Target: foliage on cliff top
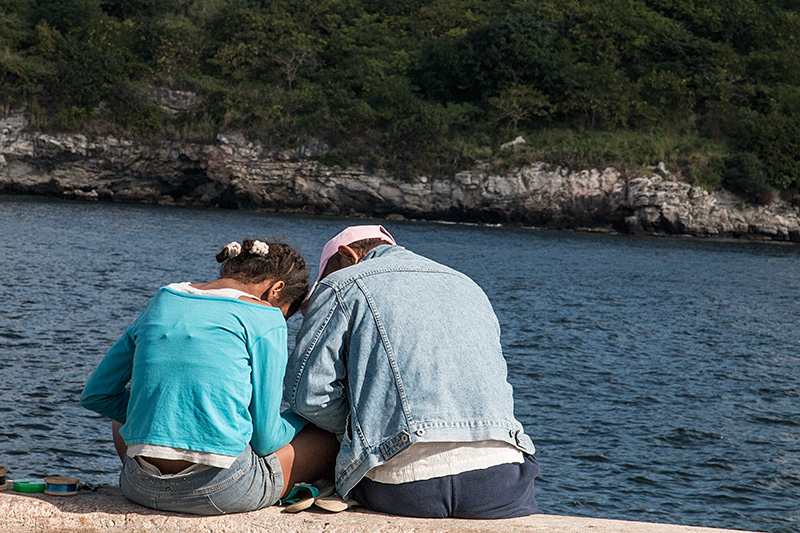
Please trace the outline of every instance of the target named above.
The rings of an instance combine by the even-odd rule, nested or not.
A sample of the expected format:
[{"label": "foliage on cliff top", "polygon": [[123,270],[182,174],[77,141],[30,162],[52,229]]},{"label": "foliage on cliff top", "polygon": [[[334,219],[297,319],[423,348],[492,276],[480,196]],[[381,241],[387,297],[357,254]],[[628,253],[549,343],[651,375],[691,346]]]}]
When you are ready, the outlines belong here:
[{"label": "foliage on cliff top", "polygon": [[[614,164],[625,166],[653,165],[662,160],[689,179],[711,188],[725,186],[755,201],[764,201],[764,191],[774,187],[789,197],[800,195],[800,17],[796,0],[401,0],[389,3],[372,0],[44,0],[8,0],[0,6],[0,113],[24,104],[39,128],[96,131],[110,128],[150,138],[212,139],[219,130],[240,129],[274,147],[320,138],[345,160],[407,173],[450,173],[482,159],[540,158],[570,166]],[[149,94],[154,85],[198,93],[203,103],[174,117],[162,113]],[[529,141],[524,148],[500,152],[499,145],[521,134]]]}]

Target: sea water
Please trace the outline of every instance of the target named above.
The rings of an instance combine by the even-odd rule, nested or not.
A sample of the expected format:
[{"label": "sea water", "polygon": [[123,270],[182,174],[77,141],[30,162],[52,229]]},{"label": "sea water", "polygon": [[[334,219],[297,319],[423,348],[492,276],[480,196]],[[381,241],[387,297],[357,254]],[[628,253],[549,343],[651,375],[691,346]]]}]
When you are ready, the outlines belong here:
[{"label": "sea water", "polygon": [[[517,415],[536,444],[542,474],[536,483],[538,503],[543,513],[779,532],[800,532],[800,246],[541,231],[534,229],[391,221],[383,223],[402,246],[464,272],[485,288],[498,316]],[[377,221],[294,217],[262,213],[50,201],[19,197],[0,197],[0,464],[7,466],[9,479],[68,474],[86,483],[117,483],[119,464],[111,443],[109,421],[78,406],[79,395],[89,374],[158,288],[171,282],[212,280],[218,273],[214,256],[224,244],[250,236],[286,240],[305,256],[314,275],[322,245],[347,225]],[[302,318],[290,319],[290,345]]]}]

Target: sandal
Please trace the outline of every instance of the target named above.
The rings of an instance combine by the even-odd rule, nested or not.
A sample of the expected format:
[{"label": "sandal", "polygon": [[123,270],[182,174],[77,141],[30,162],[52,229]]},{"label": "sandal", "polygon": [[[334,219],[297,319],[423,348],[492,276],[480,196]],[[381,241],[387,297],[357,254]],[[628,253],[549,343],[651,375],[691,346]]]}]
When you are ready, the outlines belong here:
[{"label": "sandal", "polygon": [[345,500],[337,495],[336,496],[322,497],[316,499],[313,503],[316,506],[327,511],[335,513],[341,512],[355,506],[362,505],[358,501],[351,499]]},{"label": "sandal", "polygon": [[326,480],[319,480],[313,484],[303,483],[296,484],[286,496],[279,501],[279,505],[287,505],[284,510],[289,513],[296,513],[306,509],[312,506],[317,498],[329,496],[334,492],[334,485]]}]

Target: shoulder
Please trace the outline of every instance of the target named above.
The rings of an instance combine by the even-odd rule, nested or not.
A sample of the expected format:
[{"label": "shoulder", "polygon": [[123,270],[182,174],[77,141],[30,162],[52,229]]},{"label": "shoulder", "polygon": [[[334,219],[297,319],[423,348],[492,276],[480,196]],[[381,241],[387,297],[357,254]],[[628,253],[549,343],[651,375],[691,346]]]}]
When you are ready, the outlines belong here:
[{"label": "shoulder", "polygon": [[389,272],[414,271],[432,271],[461,274],[447,266],[413,252],[399,245],[382,245],[369,252],[359,264],[334,272],[330,277],[332,282],[339,283]]},{"label": "shoulder", "polygon": [[176,290],[172,285],[160,288],[149,302],[148,307],[158,308],[162,310],[179,312],[184,315],[214,317],[221,321],[225,320],[225,317],[245,323],[264,323],[274,327],[280,325],[286,326],[285,320],[280,309],[258,300],[245,297],[241,298],[217,295],[197,294]]},{"label": "shoulder", "polygon": [[[452,291],[463,292],[472,292],[477,286],[471,278],[447,266],[398,246],[382,246],[375,249],[378,253],[370,252],[362,261],[357,264],[333,273],[320,282],[312,297],[324,307],[340,304],[345,307],[349,301],[363,299],[365,291],[373,295],[381,295],[393,299],[392,293],[399,292],[406,294],[411,291],[447,293]],[[426,291],[420,291],[423,286]]]}]

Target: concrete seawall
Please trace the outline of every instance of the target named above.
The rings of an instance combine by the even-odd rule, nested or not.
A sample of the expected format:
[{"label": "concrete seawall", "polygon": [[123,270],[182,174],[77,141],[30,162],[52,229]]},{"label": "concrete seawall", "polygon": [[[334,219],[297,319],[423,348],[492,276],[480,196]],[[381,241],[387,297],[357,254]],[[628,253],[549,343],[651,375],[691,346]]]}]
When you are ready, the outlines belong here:
[{"label": "concrete seawall", "polygon": [[559,516],[543,514],[514,519],[485,521],[465,520],[435,520],[403,518],[356,510],[333,514],[320,510],[309,510],[296,514],[288,514],[275,507],[249,513],[212,517],[201,517],[155,511],[130,502],[123,496],[117,487],[102,486],[95,492],[84,490],[75,496],[61,497],[42,494],[25,494],[8,491],[0,492],[0,532],[10,533],[175,532],[227,532],[246,533],[250,532],[343,533],[409,532],[422,533],[471,533],[475,532],[506,533],[710,533],[732,530],[614,520]]}]

